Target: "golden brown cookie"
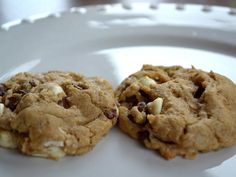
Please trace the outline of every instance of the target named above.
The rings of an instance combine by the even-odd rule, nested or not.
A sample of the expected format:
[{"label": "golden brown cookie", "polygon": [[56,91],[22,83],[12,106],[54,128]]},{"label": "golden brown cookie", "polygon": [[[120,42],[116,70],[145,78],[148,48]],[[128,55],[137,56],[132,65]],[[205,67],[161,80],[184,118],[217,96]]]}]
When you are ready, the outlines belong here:
[{"label": "golden brown cookie", "polygon": [[167,67],[159,66],[144,65],[141,70],[133,74],[123,81],[117,89],[116,94],[119,104],[119,126],[122,130],[133,138],[142,141],[147,148],[159,151],[161,155],[167,159],[171,159],[178,155],[188,158],[194,158],[200,152],[204,152],[211,151],[236,144],[236,85],[229,79],[213,72],[208,73],[194,68],[189,69],[185,69],[179,66]]},{"label": "golden brown cookie", "polygon": [[104,79],[96,77],[86,78],[79,74],[71,72],[65,72],[54,71],[42,74],[20,73],[4,83],[0,84],[0,146],[8,148],[18,148],[22,153],[30,155],[44,157],[54,159],[58,159],[66,155],[76,155],[84,153],[92,149],[117,121],[118,111],[115,103],[114,94],[111,85]]}]

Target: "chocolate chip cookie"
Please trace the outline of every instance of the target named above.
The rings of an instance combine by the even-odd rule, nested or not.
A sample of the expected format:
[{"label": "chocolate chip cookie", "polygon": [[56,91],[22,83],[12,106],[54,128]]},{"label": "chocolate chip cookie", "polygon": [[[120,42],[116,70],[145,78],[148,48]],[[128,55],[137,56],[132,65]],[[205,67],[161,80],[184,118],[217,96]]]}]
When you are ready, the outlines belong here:
[{"label": "chocolate chip cookie", "polygon": [[69,72],[53,71],[41,74],[25,73],[20,73],[4,83],[0,84],[0,146],[8,148],[17,148],[23,153],[28,155],[44,157],[54,159],[59,159],[65,155],[77,155],[82,154],[92,149],[117,121],[118,113],[111,85],[104,79],[97,77],[93,77],[87,78],[77,73]]},{"label": "chocolate chip cookie", "polygon": [[200,152],[206,152],[216,150],[236,144],[236,85],[229,79],[219,74],[212,72],[206,72],[194,68],[186,69],[179,66],[168,67],[158,66],[144,65],[142,69],[130,76],[122,82],[116,91],[116,96],[118,100],[120,113],[119,118],[119,126],[122,130],[133,138],[142,142],[147,148],[159,151],[162,156],[167,159],[171,159],[178,155],[188,158],[194,158]]}]

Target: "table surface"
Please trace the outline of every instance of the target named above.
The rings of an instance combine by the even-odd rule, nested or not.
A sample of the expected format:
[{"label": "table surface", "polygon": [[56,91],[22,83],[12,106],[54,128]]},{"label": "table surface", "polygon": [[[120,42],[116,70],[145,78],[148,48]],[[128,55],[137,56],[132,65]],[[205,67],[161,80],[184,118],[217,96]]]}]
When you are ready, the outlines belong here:
[{"label": "table surface", "polygon": [[0,25],[8,22],[11,21],[25,18],[31,15],[41,13],[48,12],[52,13],[55,12],[62,11],[72,8],[70,7],[75,7],[87,5],[103,4],[112,3],[121,3],[142,2],[159,3],[163,2],[170,3],[184,3],[182,4],[189,3],[199,4],[210,5],[216,5],[232,7],[236,8],[236,0],[128,0],[130,1],[124,0],[39,0],[23,0],[25,1],[19,0],[0,0]]}]

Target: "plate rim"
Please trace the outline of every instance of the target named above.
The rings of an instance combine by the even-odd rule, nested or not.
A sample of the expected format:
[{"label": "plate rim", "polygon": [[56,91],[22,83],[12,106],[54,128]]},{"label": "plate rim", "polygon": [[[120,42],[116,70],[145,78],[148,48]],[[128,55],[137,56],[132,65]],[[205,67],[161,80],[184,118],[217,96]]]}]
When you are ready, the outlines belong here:
[{"label": "plate rim", "polygon": [[229,16],[235,17],[235,21],[236,19],[236,7],[228,7],[216,5],[193,4],[187,3],[167,3],[163,2],[159,3],[139,2],[132,2],[130,3],[125,2],[121,3],[107,4],[89,5],[81,6],[76,6],[69,8],[65,10],[53,12],[48,12],[36,13],[28,16],[24,18],[14,20],[1,24],[0,25],[0,34],[2,30],[3,31],[10,31],[11,27],[16,27],[20,25],[29,24],[33,24],[39,20],[44,20],[50,18],[60,18],[66,14],[69,13],[78,13],[82,15],[88,14],[86,10],[91,9],[99,13],[100,12],[106,11],[108,7],[110,8],[114,8],[119,6],[121,8],[128,11],[132,9],[134,7],[138,5],[142,5],[146,6],[151,10],[157,10],[161,6],[174,6],[173,10],[178,11],[183,11],[190,7],[195,7],[199,8],[199,12],[203,13],[207,13],[209,14],[215,12],[225,11],[225,14]]}]

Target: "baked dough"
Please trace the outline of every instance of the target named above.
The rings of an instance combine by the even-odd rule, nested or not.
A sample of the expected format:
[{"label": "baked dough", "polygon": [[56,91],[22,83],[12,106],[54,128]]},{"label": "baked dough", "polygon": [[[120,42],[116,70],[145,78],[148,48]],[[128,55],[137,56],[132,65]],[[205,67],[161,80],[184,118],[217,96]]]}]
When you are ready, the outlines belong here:
[{"label": "baked dough", "polygon": [[87,78],[77,73],[56,71],[39,74],[27,73],[20,73],[4,83],[0,85],[0,146],[8,148],[17,148],[24,154],[49,158],[57,160],[67,154],[72,155],[82,154],[92,149],[117,121],[118,114],[118,110],[115,103],[114,94],[111,85],[104,79],[97,77],[93,77]]},{"label": "baked dough", "polygon": [[179,66],[166,67],[162,66],[158,66],[144,65],[142,69],[130,76],[122,82],[116,91],[116,96],[119,103],[119,126],[121,130],[131,136],[132,138],[140,140],[147,148],[159,151],[162,156],[167,159],[171,159],[178,155],[192,159],[200,152],[206,152],[216,150],[236,144],[236,85],[229,79],[212,71],[208,73],[194,68],[186,69]]}]

